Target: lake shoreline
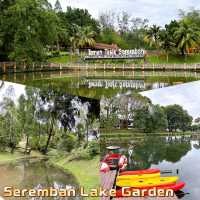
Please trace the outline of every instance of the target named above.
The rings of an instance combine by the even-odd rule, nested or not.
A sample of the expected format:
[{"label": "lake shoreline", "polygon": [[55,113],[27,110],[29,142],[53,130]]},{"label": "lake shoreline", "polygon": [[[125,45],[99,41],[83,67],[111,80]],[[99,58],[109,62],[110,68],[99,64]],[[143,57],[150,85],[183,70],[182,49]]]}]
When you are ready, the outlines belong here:
[{"label": "lake shoreline", "polygon": [[[73,174],[73,175],[77,180],[77,181],[80,185],[82,187],[87,191],[94,188],[98,188],[100,184],[99,176],[98,172],[99,168],[98,166],[99,166],[100,157],[98,155],[90,160],[79,160],[67,161],[67,156],[66,158],[54,159],[49,159],[49,163],[53,166],[60,169],[65,172]],[[90,197],[85,198],[88,200],[91,199],[96,199],[98,198]]]},{"label": "lake shoreline", "polygon": [[[20,161],[24,159],[48,159],[48,163],[54,167],[61,170],[65,173],[69,173],[73,175],[76,179],[80,186],[84,187],[87,192],[90,188],[95,188],[99,187],[100,182],[98,174],[98,166],[100,158],[97,156],[90,160],[77,160],[71,161],[66,163],[67,157],[65,158],[55,159],[55,157],[46,156],[34,151],[35,155],[24,155],[20,153],[16,153],[12,154],[8,152],[0,152],[0,166],[14,162],[16,162]],[[85,174],[89,175],[86,178]],[[39,154],[37,156],[36,153],[37,153]],[[87,170],[90,169],[90,171]],[[91,198],[86,198],[89,199]]]}]

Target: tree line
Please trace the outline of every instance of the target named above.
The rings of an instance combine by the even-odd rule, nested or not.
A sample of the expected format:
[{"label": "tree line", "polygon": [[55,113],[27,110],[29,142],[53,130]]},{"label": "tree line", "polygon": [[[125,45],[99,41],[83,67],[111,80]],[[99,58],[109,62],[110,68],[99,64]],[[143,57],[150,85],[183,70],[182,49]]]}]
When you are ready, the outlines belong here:
[{"label": "tree line", "polygon": [[168,54],[179,54],[186,57],[187,53],[190,48],[198,48],[199,40],[200,11],[194,9],[187,12],[180,11],[180,20],[174,20],[162,27],[155,25],[149,25],[149,20],[131,16],[127,12],[116,13],[112,11],[101,13],[98,19],[94,19],[86,9],[73,8],[68,7],[64,12],[58,0],[53,7],[47,0],[5,0],[0,2],[0,61],[12,60],[28,62],[37,61],[43,61],[47,59],[47,50],[56,49],[58,53],[62,48],[66,49],[72,53],[75,53],[77,49],[91,47],[97,42],[101,42],[109,44],[115,43],[121,48],[125,49],[140,48],[163,51],[165,52],[168,61]]},{"label": "tree line", "polygon": [[187,111],[183,109],[180,105],[173,105],[165,106],[156,105],[152,104],[150,100],[146,97],[141,96],[141,94],[133,93],[128,95],[124,94],[119,95],[113,98],[104,98],[101,102],[101,128],[107,129],[118,128],[123,128],[127,129],[129,127],[133,128],[136,131],[147,133],[160,132],[174,132],[181,131],[183,132],[192,130],[192,126],[193,118],[189,115]]},{"label": "tree line", "polygon": [[18,101],[14,100],[11,96],[13,89],[9,88],[7,92],[9,94],[4,97],[0,104],[0,151],[4,151],[9,149],[13,153],[18,147],[23,148],[25,153],[35,150],[45,154],[49,152],[49,150],[54,149],[61,151],[71,152],[74,149],[82,147],[86,148],[91,147],[90,151],[94,154],[97,153],[98,148],[97,141],[89,142],[89,134],[92,129],[95,137],[97,138],[98,120],[98,113],[95,113],[91,107],[93,103],[92,101],[78,98],[70,95],[65,94],[49,89],[45,89],[41,90],[29,87],[27,87],[25,94],[21,95]]}]

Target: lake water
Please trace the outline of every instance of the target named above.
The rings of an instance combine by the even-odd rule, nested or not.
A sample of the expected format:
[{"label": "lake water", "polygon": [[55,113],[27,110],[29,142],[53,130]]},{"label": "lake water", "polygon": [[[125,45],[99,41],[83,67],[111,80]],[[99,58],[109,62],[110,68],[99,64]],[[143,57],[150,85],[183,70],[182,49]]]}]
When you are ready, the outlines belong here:
[{"label": "lake water", "polygon": [[[25,160],[14,163],[12,163],[4,165],[0,165],[0,195],[4,194],[3,193],[3,188],[6,186],[13,186],[18,189],[44,189],[52,187],[56,189],[63,188],[63,189],[78,188],[79,186],[77,181],[73,175],[53,167],[48,164],[47,161],[43,160],[31,159],[27,159],[29,160]],[[54,200],[61,200],[61,198],[46,198],[42,197],[44,198],[30,198],[27,200],[47,200],[45,199]],[[70,199],[75,199],[79,200],[81,198],[78,197],[76,198],[72,198]],[[15,198],[5,198],[11,200],[17,199]],[[66,200],[67,199],[69,200],[70,198],[62,198],[62,200]],[[26,198],[16,198],[20,200],[23,199],[23,200]]]},{"label": "lake water", "polygon": [[40,87],[51,87],[60,91],[77,96],[99,99],[103,96],[111,97],[116,95],[116,94],[125,92],[130,90],[141,91],[155,89],[189,82],[193,81],[200,80],[200,73],[193,72],[171,71],[166,72],[160,71],[148,71],[144,72],[140,71],[82,71],[66,71],[60,72],[59,71],[55,72],[31,73],[21,74],[22,73],[8,75],[4,75],[0,76],[0,80],[17,83],[19,83],[30,86]]},{"label": "lake water", "polygon": [[[170,171],[173,173],[164,173],[163,176],[168,176],[177,175],[177,170],[181,181],[186,182],[186,186],[182,191],[186,194],[181,198],[184,200],[198,200],[200,195],[200,135],[199,138],[183,137],[149,137],[145,137],[135,140],[125,140],[121,139],[113,144],[114,143],[109,143],[113,145],[118,145],[122,147],[122,151],[128,158],[128,170],[132,170],[154,168],[158,168],[162,171]],[[105,148],[108,144],[102,144],[101,149],[107,149]],[[105,155],[105,151],[102,151],[102,156]]]}]

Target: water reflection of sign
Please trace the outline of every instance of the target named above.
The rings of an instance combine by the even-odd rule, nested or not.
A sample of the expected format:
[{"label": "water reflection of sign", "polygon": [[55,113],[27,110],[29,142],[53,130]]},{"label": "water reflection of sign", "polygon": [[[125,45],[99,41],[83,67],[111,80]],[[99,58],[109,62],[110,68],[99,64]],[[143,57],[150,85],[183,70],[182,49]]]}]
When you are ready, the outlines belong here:
[{"label": "water reflection of sign", "polygon": [[143,89],[145,88],[145,84],[143,80],[88,80],[87,82],[88,88],[107,88],[105,89],[110,88],[126,88],[139,89]]},{"label": "water reflection of sign", "polygon": [[120,49],[118,50],[99,50],[97,51],[89,50],[88,53],[89,54],[84,57],[85,60],[92,59],[131,59],[144,58],[145,54],[145,50],[141,49],[124,50]]}]

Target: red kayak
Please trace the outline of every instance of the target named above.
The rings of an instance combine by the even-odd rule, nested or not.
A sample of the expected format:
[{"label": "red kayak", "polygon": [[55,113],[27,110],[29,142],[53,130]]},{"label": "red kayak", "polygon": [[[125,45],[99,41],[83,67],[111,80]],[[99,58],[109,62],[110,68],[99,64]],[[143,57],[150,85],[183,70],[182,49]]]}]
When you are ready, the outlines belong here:
[{"label": "red kayak", "polygon": [[178,182],[180,183],[175,184],[177,183],[172,184],[168,184],[160,186],[153,187],[153,186],[148,187],[147,185],[147,187],[137,188],[128,188],[123,190],[125,191],[122,191],[122,189],[117,190],[116,195],[116,197],[122,197],[129,192],[136,190],[146,190],[145,195],[148,195],[148,190],[153,189],[154,189],[154,188],[158,190],[159,189],[168,190],[170,189],[174,191],[175,192],[180,191],[183,187],[184,189],[185,183],[183,182]]},{"label": "red kayak", "polygon": [[121,154],[114,153],[110,154],[107,154],[102,161],[102,162],[107,163],[107,164],[110,168],[112,171],[112,169],[116,169],[119,168],[120,170],[124,170],[127,165],[127,160],[126,156],[125,156]]},{"label": "red kayak", "polygon": [[149,174],[160,173],[160,170],[158,169],[148,169],[146,170],[142,170],[130,171],[126,171],[119,174],[120,176],[127,175],[140,175],[143,174],[141,175],[145,174]]}]

